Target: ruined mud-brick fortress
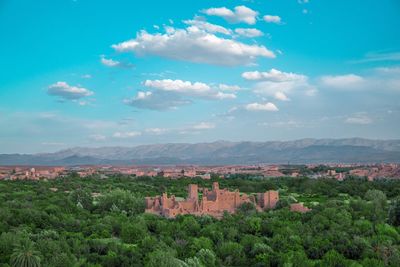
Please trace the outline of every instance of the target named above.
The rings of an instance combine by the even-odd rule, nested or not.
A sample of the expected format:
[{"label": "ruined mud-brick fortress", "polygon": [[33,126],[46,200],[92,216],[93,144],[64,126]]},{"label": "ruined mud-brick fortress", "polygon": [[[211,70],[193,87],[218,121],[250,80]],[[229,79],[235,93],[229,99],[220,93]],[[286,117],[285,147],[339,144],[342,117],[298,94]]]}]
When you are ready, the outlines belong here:
[{"label": "ruined mud-brick fortress", "polygon": [[177,200],[175,196],[168,197],[164,192],[162,196],[150,197],[146,197],[146,212],[161,215],[168,218],[173,218],[179,214],[206,215],[210,215],[217,218],[221,218],[224,212],[234,213],[238,207],[245,203],[253,203],[259,211],[274,208],[279,200],[279,192],[271,190],[264,193],[258,193],[256,197],[252,195],[242,194],[237,190],[232,192],[225,189],[220,189],[218,183],[214,181],[211,192],[206,188],[202,188],[202,195],[200,201],[198,194],[198,186],[195,184],[190,184],[188,188],[188,196],[186,200]]}]

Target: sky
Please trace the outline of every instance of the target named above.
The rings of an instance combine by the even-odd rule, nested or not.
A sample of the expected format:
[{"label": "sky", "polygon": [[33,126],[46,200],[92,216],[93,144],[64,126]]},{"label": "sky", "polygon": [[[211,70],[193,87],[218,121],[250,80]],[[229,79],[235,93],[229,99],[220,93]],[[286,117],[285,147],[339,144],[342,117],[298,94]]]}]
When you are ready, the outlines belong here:
[{"label": "sky", "polygon": [[211,142],[219,140],[248,141],[290,140],[306,138],[339,138],[358,137],[374,139],[400,139],[400,2],[396,0],[246,0],[201,0],[193,1],[171,0],[126,1],[118,0],[59,0],[23,1],[1,0],[0,8],[0,153],[38,153],[56,151],[73,147],[130,146],[159,143],[182,143]]}]

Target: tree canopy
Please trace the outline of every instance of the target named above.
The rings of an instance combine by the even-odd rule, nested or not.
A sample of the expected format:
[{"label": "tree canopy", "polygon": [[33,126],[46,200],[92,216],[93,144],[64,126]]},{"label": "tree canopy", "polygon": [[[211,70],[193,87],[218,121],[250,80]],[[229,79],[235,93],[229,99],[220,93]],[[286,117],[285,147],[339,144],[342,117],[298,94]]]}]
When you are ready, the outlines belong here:
[{"label": "tree canopy", "polygon": [[[400,266],[400,180],[381,180],[370,182],[363,179],[350,178],[340,182],[332,179],[286,178],[263,178],[238,175],[229,179],[208,180],[194,179],[172,179],[116,175],[105,179],[97,176],[82,178],[72,176],[46,181],[0,181],[0,266],[208,266]],[[187,184],[196,183],[201,187],[211,187],[212,181],[218,181],[222,188],[237,189],[244,193],[253,194],[271,189],[280,190],[280,202],[274,210],[257,212],[252,205],[242,205],[235,214],[226,214],[220,220],[207,216],[198,217],[187,215],[171,219],[144,213],[144,197],[157,195],[164,191],[179,197],[186,197]],[[294,202],[303,202],[313,210],[303,214],[289,211],[288,205]]]}]

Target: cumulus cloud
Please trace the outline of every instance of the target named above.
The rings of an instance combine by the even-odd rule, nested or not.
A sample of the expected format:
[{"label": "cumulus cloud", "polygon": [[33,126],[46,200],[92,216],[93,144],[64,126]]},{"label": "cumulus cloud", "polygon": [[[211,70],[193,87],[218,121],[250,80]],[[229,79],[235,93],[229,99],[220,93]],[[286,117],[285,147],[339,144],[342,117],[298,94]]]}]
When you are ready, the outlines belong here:
[{"label": "cumulus cloud", "polygon": [[378,91],[396,92],[400,92],[400,67],[376,67],[378,68],[371,69],[367,71],[361,76],[353,73],[341,75],[328,75],[322,76],[317,79],[318,86],[322,88],[333,89],[345,91],[349,91],[360,90],[369,91],[373,90]]},{"label": "cumulus cloud", "polygon": [[353,74],[348,74],[344,75],[330,76],[325,76],[321,77],[321,81],[322,85],[332,88],[339,89],[353,89],[360,88],[364,81],[364,78],[360,76]]},{"label": "cumulus cloud", "polygon": [[211,94],[211,98],[220,99],[220,100],[229,99],[235,99],[236,97],[237,96],[233,93],[229,93],[217,92],[216,94],[212,95]]},{"label": "cumulus cloud", "polygon": [[196,18],[192,20],[185,20],[183,21],[185,24],[197,27],[199,29],[212,33],[221,33],[227,35],[231,35],[233,31],[222,26],[210,23],[203,20],[201,20],[197,18]]},{"label": "cumulus cloud", "polygon": [[101,55],[100,58],[100,62],[104,65],[108,67],[117,67],[121,66],[121,62],[111,59],[106,59],[104,55]]},{"label": "cumulus cloud", "polygon": [[100,56],[100,61],[104,66],[111,67],[128,68],[134,67],[133,66],[133,65],[129,63],[126,63],[111,59],[112,58],[108,59],[103,55]]},{"label": "cumulus cloud", "polygon": [[159,33],[152,34],[145,31],[139,32],[135,38],[112,46],[117,52],[132,52],[140,56],[153,55],[178,60],[200,63],[204,63],[227,66],[246,65],[254,63],[255,59],[258,57],[275,58],[275,54],[264,46],[254,44],[250,45],[231,39],[219,37],[212,33],[206,31],[195,26],[191,26],[185,29],[176,29],[172,27],[166,27],[165,34]]},{"label": "cumulus cloud", "polygon": [[276,15],[266,15],[263,17],[264,21],[265,21],[269,23],[271,23],[280,24],[281,22],[281,17]]},{"label": "cumulus cloud", "polygon": [[143,85],[153,90],[151,91],[139,91],[135,97],[130,99],[125,99],[124,103],[138,108],[158,110],[176,109],[180,106],[192,103],[194,99],[214,100],[235,99],[237,94],[230,92],[222,92],[225,91],[230,91],[239,90],[238,86],[224,85],[226,84],[211,85],[200,82],[194,82],[179,80],[163,79],[161,80],[146,80]]},{"label": "cumulus cloud", "polygon": [[280,71],[276,69],[272,68],[270,71],[266,72],[261,72],[257,71],[247,72],[242,73],[242,77],[247,80],[264,81],[280,82],[299,81],[304,81],[308,78],[306,76],[299,74],[284,72]]},{"label": "cumulus cloud", "polygon": [[148,87],[156,88],[161,90],[193,94],[198,95],[202,95],[209,92],[212,89],[207,84],[199,82],[195,82],[193,83],[189,81],[175,80],[168,79],[164,79],[162,80],[146,80],[144,83],[145,86]]},{"label": "cumulus cloud", "polygon": [[256,71],[246,72],[242,73],[242,77],[247,80],[253,81],[257,81],[254,86],[254,92],[257,94],[271,96],[275,97],[276,99],[286,101],[290,99],[286,95],[290,93],[295,90],[300,90],[309,96],[314,95],[317,91],[315,87],[308,82],[308,77],[304,75],[288,72],[284,72],[276,69],[272,69],[269,71],[264,72]]},{"label": "cumulus cloud", "polygon": [[[181,94],[188,96],[195,97],[199,97],[209,99],[231,99],[236,98],[236,95],[232,93],[224,93],[216,90],[209,85],[201,82],[194,82],[179,80],[164,79],[162,80],[146,80],[143,84],[147,87],[155,88],[159,90]],[[221,87],[225,89],[232,88],[234,87],[229,87],[228,85],[220,84]]]},{"label": "cumulus cloud", "polygon": [[236,30],[235,28],[235,33],[236,33],[242,36],[251,38],[256,37],[262,36],[263,34],[260,30],[253,28],[237,28]]},{"label": "cumulus cloud", "polygon": [[119,138],[123,139],[136,137],[141,135],[141,132],[133,131],[129,132],[115,132],[113,135],[114,138]]},{"label": "cumulus cloud", "polygon": [[354,74],[350,74],[334,76],[323,76],[319,79],[320,85],[328,88],[346,90],[376,90],[383,91],[400,92],[400,67],[379,67],[368,71],[365,75],[361,76]]},{"label": "cumulus cloud", "polygon": [[289,101],[290,99],[282,92],[278,91],[277,93],[276,91],[274,95],[275,99],[283,101]]},{"label": "cumulus cloud", "polygon": [[143,92],[144,91],[139,91],[137,94],[136,99],[140,99],[138,100],[145,99],[151,97],[151,96],[153,93],[149,91]]},{"label": "cumulus cloud", "polygon": [[270,102],[266,103],[251,103],[246,105],[245,108],[246,110],[251,111],[277,111],[279,110],[276,105]]},{"label": "cumulus cloud", "polygon": [[48,87],[47,93],[50,95],[57,96],[65,100],[76,100],[80,99],[84,97],[90,96],[94,94],[95,93],[85,88],[76,86],[72,86],[65,82],[61,81],[58,82],[53,84]]},{"label": "cumulus cloud", "polygon": [[258,12],[251,9],[247,7],[242,5],[243,6],[236,6],[233,11],[225,7],[215,8],[210,8],[202,11],[203,13],[208,15],[211,16],[218,16],[223,18],[227,21],[231,23],[239,23],[241,22],[249,24],[255,24],[256,22],[256,18],[258,14]]},{"label": "cumulus cloud", "polygon": [[309,84],[307,80],[302,80],[298,81],[276,82],[265,81],[256,83],[254,86],[254,92],[257,94],[269,96],[274,96],[275,98],[277,92],[281,92],[285,94],[290,94],[296,91],[306,93],[304,94],[308,96],[312,96],[316,94],[317,90],[315,86]]},{"label": "cumulus cloud", "polygon": [[192,101],[186,99],[182,99],[179,95],[172,95],[166,92],[162,91],[153,91],[155,92],[147,91],[139,91],[135,97],[131,98],[124,99],[124,103],[127,105],[142,109],[159,110],[163,110],[176,109],[180,106],[186,105],[192,103]]}]

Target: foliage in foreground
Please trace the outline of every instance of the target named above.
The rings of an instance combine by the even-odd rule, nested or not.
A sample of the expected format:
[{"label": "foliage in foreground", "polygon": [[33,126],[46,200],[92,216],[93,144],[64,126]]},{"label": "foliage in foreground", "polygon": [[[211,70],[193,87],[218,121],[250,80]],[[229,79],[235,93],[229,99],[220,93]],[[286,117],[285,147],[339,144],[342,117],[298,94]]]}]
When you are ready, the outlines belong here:
[{"label": "foliage in foreground", "polygon": [[[92,177],[87,179],[65,178],[52,181],[0,181],[0,266],[193,266],[390,266],[400,266],[400,198],[400,181],[388,180],[373,182],[357,179],[349,179],[343,182],[325,179],[315,180],[304,178],[259,179],[243,178],[220,180],[221,187],[239,188],[241,192],[251,193],[280,188],[282,200],[277,209],[272,211],[257,213],[251,205],[244,205],[236,215],[226,214],[221,221],[207,216],[202,217],[184,216],[171,220],[144,213],[144,195],[156,195],[166,190],[184,198],[187,184],[192,182],[211,187],[211,181],[183,179],[174,181],[161,178],[138,178],[117,176],[107,179]],[[295,197],[313,208],[312,212],[306,214],[292,213],[286,207]]]}]

